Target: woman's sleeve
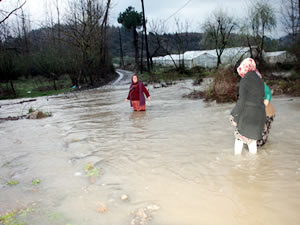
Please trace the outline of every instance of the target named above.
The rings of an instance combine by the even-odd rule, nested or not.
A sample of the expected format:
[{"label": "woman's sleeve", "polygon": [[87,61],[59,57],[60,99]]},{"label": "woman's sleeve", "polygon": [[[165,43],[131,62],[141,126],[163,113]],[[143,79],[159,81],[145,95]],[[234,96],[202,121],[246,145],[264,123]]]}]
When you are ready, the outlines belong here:
[{"label": "woman's sleeve", "polygon": [[149,95],[150,96],[149,92],[148,91],[145,87],[143,83],[142,85],[143,91],[148,99]]},{"label": "woman's sleeve", "polygon": [[127,99],[130,100],[130,97],[131,87],[130,90],[129,90]]},{"label": "woman's sleeve", "polygon": [[264,84],[265,95],[264,99],[268,100],[270,103],[272,96],[272,94],[270,89],[266,84],[265,82]]},{"label": "woman's sleeve", "polygon": [[245,101],[245,97],[247,94],[246,79],[248,78],[242,78],[240,83],[239,92],[239,97],[237,102],[235,106],[231,112],[231,114],[233,117],[234,122],[238,123],[239,119],[239,117],[244,107]]}]

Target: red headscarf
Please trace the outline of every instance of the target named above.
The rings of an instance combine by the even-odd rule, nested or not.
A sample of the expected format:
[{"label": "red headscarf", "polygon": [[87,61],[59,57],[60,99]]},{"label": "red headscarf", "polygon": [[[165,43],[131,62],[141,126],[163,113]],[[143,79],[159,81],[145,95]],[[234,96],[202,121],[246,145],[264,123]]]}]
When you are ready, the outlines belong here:
[{"label": "red headscarf", "polygon": [[246,73],[253,71],[256,71],[256,65],[255,61],[251,58],[247,58],[243,60],[240,65],[237,69],[238,74],[243,78],[244,77]]}]

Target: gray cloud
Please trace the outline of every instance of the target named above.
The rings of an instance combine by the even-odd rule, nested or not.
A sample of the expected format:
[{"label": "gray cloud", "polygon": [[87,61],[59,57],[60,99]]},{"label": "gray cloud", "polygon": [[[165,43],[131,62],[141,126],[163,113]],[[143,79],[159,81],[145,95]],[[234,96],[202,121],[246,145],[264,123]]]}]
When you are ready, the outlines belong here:
[{"label": "gray cloud", "polygon": [[[237,17],[241,22],[241,18],[245,18],[250,1],[246,0],[144,0],[146,15],[148,21],[157,20],[163,21],[167,19],[169,31],[170,32],[174,31],[174,18],[180,19],[183,22],[187,21],[190,25],[190,31],[200,32],[200,25],[202,24],[209,14],[219,7],[224,9],[231,15]],[[118,25],[117,20],[119,13],[124,11],[129,6],[133,6],[137,11],[141,11],[141,0],[112,0],[112,10],[110,16],[110,23],[114,25]],[[43,12],[45,3],[51,0],[27,0],[27,8],[29,8],[31,13],[35,15],[35,22],[39,20],[44,16]],[[281,0],[269,0],[269,2],[274,8],[278,18],[278,27],[272,36],[277,37],[283,35],[279,19],[280,15],[280,6]],[[61,0],[61,3],[68,1],[66,0]],[[181,9],[182,5],[186,6]],[[186,5],[184,4],[190,2]],[[181,10],[177,12],[180,8]]]},{"label": "gray cloud", "polygon": [[[144,0],[146,15],[148,20],[164,20],[168,19],[169,27],[172,27],[172,23],[174,23],[174,18],[178,18],[182,21],[188,21],[191,26],[191,29],[197,32],[201,31],[200,30],[200,26],[204,21],[215,9],[220,8],[225,9],[229,15],[236,17],[239,21],[247,16],[247,9],[252,2],[245,0],[189,0],[191,1],[186,0]],[[114,2],[115,6],[112,11],[111,23],[117,25],[116,19],[120,12],[122,12],[129,6],[133,6],[137,11],[141,11],[141,0],[116,0]],[[280,0],[268,0],[274,9],[278,18],[280,17]],[[278,27],[276,31],[274,31],[274,36],[282,35],[280,28],[280,23],[279,18],[278,21]],[[189,1],[189,3],[185,7],[181,9],[182,6]],[[175,12],[179,10],[180,8],[181,10],[174,15]],[[168,17],[173,16],[170,18]]]}]

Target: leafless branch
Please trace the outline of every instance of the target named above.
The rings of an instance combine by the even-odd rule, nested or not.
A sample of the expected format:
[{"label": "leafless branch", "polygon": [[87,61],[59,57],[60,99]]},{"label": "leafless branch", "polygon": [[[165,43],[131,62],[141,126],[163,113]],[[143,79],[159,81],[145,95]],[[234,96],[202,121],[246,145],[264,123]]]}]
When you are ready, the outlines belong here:
[{"label": "leafless branch", "polygon": [[4,19],[0,21],[0,25],[1,24],[5,21],[15,12],[20,9],[25,5],[26,1],[26,0],[25,1],[25,2],[18,7],[11,11]]}]

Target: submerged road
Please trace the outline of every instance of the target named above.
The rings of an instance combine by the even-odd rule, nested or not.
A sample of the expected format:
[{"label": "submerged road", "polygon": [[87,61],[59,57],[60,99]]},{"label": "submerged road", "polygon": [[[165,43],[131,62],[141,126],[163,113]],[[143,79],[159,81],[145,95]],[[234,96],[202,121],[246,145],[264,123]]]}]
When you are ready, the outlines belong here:
[{"label": "submerged road", "polygon": [[[234,104],[219,104],[181,98],[185,94],[190,93],[194,88],[203,89],[204,86],[194,87],[191,80],[181,81],[167,88],[155,88],[151,85],[147,85],[153,101],[147,107],[147,112],[133,112],[128,103],[124,102],[129,89],[131,72],[117,71],[123,74],[113,83],[101,88],[46,97],[40,97],[35,101],[22,104],[6,105],[0,108],[1,117],[25,115],[31,107],[46,112],[51,112],[53,116],[39,120],[0,121],[0,218],[7,212],[12,212],[11,218],[15,224],[46,225],[96,225],[100,224],[115,225],[125,224],[132,225],[152,224],[157,225],[197,225],[201,224],[244,225],[260,224],[265,225],[298,225],[300,220],[299,210],[300,206],[300,139],[300,98],[280,97],[273,97],[272,102],[276,110],[276,115],[267,144],[254,157],[246,151],[239,157],[233,155],[233,147],[234,141],[233,130],[228,121],[228,116]],[[12,103],[21,99],[0,101],[1,105]],[[5,224],[4,219],[0,219],[0,224]]]}]

